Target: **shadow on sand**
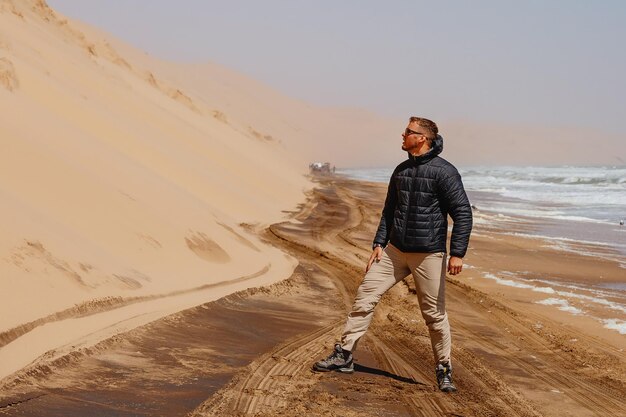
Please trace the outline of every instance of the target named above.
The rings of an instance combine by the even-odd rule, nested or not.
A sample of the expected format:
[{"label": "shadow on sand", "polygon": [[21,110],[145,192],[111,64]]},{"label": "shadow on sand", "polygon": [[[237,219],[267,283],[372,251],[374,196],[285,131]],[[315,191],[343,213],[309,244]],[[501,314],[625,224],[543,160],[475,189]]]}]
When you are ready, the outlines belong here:
[{"label": "shadow on sand", "polygon": [[405,377],[394,374],[387,371],[381,370],[379,369],[357,364],[354,365],[355,372],[360,372],[383,376],[400,382],[412,384],[416,385],[427,386],[428,384],[414,380],[413,378]]}]

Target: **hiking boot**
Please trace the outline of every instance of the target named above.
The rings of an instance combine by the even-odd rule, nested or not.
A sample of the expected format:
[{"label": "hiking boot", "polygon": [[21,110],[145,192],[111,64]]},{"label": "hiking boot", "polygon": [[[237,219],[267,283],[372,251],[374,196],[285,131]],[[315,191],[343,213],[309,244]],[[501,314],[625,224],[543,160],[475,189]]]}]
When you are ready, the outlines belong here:
[{"label": "hiking boot", "polygon": [[313,365],[313,370],[322,372],[335,371],[346,373],[354,373],[353,359],[350,351],[343,350],[340,344],[336,343],[334,347],[334,351],[325,359],[317,362]]},{"label": "hiking boot", "polygon": [[440,390],[444,392],[453,392],[457,391],[457,390],[452,381],[452,371],[451,367],[449,363],[439,363],[436,368],[436,374],[438,385]]}]

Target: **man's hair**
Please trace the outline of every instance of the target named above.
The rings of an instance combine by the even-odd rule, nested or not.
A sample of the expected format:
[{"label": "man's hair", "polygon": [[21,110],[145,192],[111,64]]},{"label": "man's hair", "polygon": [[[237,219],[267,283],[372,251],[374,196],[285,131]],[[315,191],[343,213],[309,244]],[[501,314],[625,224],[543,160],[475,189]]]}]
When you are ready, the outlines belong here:
[{"label": "man's hair", "polygon": [[413,122],[418,124],[419,126],[423,127],[429,131],[427,136],[430,142],[435,139],[438,133],[438,128],[436,124],[432,121],[428,119],[412,116],[409,121],[411,123]]}]

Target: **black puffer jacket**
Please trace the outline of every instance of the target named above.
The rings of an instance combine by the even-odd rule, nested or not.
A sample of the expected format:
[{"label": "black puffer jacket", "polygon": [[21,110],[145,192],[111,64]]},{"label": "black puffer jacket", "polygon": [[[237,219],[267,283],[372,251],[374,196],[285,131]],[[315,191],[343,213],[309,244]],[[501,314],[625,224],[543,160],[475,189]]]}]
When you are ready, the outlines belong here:
[{"label": "black puffer jacket", "polygon": [[380,223],[373,243],[386,246],[389,241],[400,250],[406,252],[447,252],[446,248],[447,228],[448,224],[447,217],[449,213],[453,221],[453,227],[450,245],[450,256],[463,257],[467,251],[472,225],[472,211],[459,174],[456,168],[444,159],[437,156],[443,151],[443,139],[439,134],[433,142],[432,149],[425,154],[416,157],[409,154],[409,158],[396,167],[389,182],[388,191]]}]

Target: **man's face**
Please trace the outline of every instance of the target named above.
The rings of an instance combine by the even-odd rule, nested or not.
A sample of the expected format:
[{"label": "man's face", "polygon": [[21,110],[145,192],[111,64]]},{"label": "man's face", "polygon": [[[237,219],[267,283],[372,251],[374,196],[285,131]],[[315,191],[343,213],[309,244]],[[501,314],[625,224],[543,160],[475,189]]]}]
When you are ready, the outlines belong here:
[{"label": "man's face", "polygon": [[415,122],[410,122],[402,135],[403,140],[402,145],[402,150],[410,152],[415,151],[419,149],[427,140],[426,132],[424,128],[420,126]]}]

